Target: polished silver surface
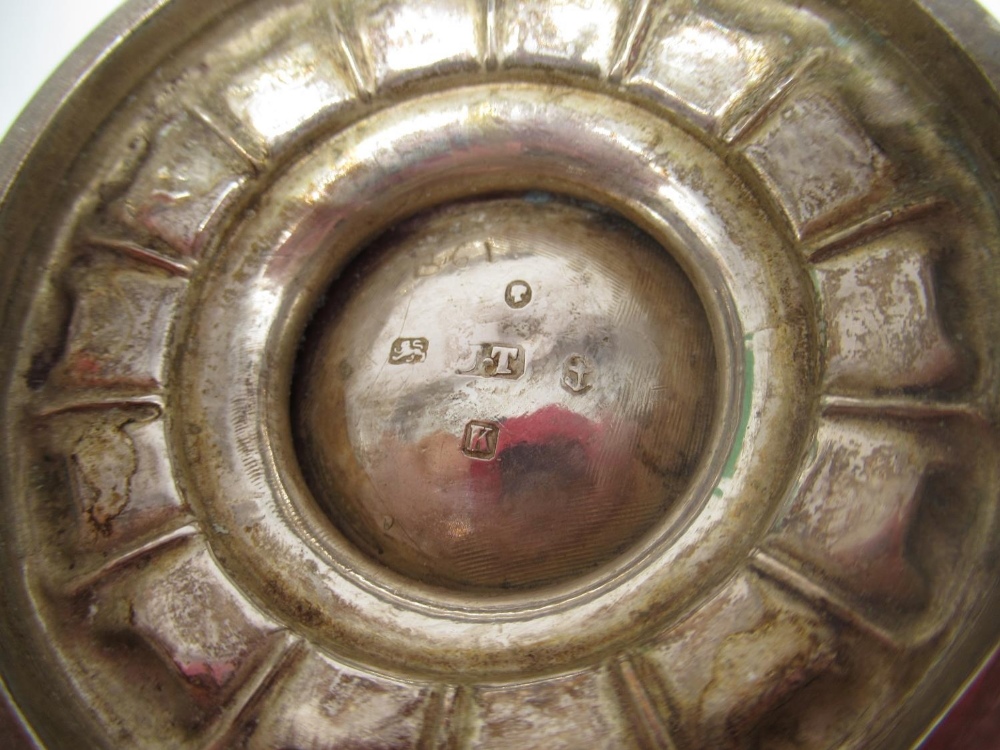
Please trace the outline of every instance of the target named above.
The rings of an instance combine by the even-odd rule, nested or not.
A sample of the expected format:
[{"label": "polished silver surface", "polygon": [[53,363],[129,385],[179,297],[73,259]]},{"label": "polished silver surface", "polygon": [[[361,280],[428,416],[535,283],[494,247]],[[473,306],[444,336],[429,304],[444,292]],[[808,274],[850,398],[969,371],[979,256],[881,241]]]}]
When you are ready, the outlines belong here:
[{"label": "polished silver surface", "polygon": [[588,570],[618,554],[668,516],[684,516],[677,504],[703,454],[715,407],[717,374],[708,320],[687,277],[651,239],[614,216],[540,196],[464,204],[402,225],[363,253],[363,262],[343,274],[305,347],[301,381],[294,384],[300,460],[318,498],[345,533],[373,557],[407,575],[444,585],[515,588],[543,585]]},{"label": "polished silver surface", "polygon": [[996,622],[1000,287],[996,112],[1000,106],[987,58],[963,56],[972,5],[927,3],[562,0],[174,3],[130,7],[58,80],[2,153],[3,322],[2,669],[6,700],[44,746],[65,747],[909,747],[919,740],[1000,640]]}]

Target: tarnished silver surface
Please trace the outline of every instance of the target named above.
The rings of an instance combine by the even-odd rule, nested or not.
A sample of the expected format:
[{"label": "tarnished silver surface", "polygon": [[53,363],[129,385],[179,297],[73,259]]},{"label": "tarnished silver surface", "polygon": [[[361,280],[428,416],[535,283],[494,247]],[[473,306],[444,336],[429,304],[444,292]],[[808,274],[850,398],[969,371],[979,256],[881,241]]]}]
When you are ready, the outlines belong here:
[{"label": "tarnished silver surface", "polygon": [[1000,287],[996,78],[974,39],[972,4],[694,0],[388,0],[174,3],[130,5],[90,48],[112,50],[101,62],[76,58],[0,151],[3,274],[2,681],[17,722],[46,747],[428,747],[907,748],[917,743],[1000,640],[996,618]]}]

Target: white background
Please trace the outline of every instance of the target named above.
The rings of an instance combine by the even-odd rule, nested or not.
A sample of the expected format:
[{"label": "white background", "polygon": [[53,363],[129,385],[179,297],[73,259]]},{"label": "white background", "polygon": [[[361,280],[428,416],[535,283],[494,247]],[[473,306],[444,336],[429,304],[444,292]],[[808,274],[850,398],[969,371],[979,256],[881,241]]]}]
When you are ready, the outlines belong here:
[{"label": "white background", "polygon": [[[14,119],[33,94],[67,54],[98,24],[120,4],[120,0],[0,0],[0,134],[5,133]],[[996,17],[1000,18],[1000,0],[980,0]]]}]

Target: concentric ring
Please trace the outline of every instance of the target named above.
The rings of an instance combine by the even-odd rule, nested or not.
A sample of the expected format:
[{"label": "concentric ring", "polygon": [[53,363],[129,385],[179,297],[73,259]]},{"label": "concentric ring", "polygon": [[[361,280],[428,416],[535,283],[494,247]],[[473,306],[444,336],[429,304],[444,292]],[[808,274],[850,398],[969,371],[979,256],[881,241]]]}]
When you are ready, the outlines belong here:
[{"label": "concentric ring", "polygon": [[[790,477],[762,458],[770,451],[793,452],[802,442],[808,400],[763,398],[766,390],[784,382],[787,394],[804,393],[791,384],[810,381],[808,356],[789,369],[771,363],[791,361],[810,333],[803,311],[810,297],[790,266],[759,250],[775,246],[777,236],[754,206],[712,212],[742,187],[733,174],[687,137],[636,112],[615,120],[595,95],[526,86],[460,89],[424,98],[361,123],[292,168],[274,188],[282,201],[262,201],[262,209],[237,231],[217,271],[220,281],[198,305],[185,372],[183,422],[207,425],[186,443],[182,454],[200,457],[192,467],[209,525],[227,530],[212,541],[243,587],[278,580],[282,591],[307,601],[324,613],[314,638],[336,631],[336,643],[370,644],[371,657],[428,668],[522,670],[524,654],[542,649],[579,656],[631,631],[638,612],[650,610],[653,601],[688,607],[691,576],[724,578],[745,552],[750,528],[764,526]],[[309,500],[309,491],[296,472],[286,402],[294,351],[318,297],[363,241],[406,214],[476,192],[479,181],[484,189],[554,189],[609,205],[638,222],[674,254],[706,302],[719,356],[721,417],[711,440],[710,461],[691,484],[695,514],[681,519],[610,568],[551,592],[501,596],[480,603],[396,578],[359,557]],[[598,632],[580,630],[573,622],[607,608],[610,596],[617,611]],[[683,152],[696,152],[702,179],[696,186],[683,179]],[[622,176],[596,190],[577,175],[600,172]],[[248,513],[265,521],[244,535],[235,520]],[[713,531],[704,519],[719,516],[741,519]],[[342,603],[364,599],[355,623]],[[666,169],[656,157],[655,139],[674,162]],[[439,627],[441,617],[466,623],[459,632]],[[215,355],[225,343],[232,355],[222,364]],[[516,630],[517,649],[499,632]],[[594,127],[594,112],[602,112],[603,128]],[[401,121],[417,124],[418,132],[395,125]],[[229,320],[241,321],[236,341]],[[283,617],[294,627],[294,610]],[[766,449],[758,442],[768,429]]]}]

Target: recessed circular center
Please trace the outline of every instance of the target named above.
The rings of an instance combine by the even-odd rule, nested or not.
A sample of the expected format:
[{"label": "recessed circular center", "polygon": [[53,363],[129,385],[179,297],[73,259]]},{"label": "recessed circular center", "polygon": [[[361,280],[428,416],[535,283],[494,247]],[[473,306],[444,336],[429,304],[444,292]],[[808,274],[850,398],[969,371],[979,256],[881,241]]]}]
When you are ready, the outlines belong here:
[{"label": "recessed circular center", "polygon": [[300,463],[313,493],[342,533],[371,557],[402,574],[432,584],[465,589],[538,587],[585,573],[611,560],[675,512],[703,453],[716,408],[716,363],[709,321],[691,282],[661,245],[617,215],[544,195],[454,205],[416,218],[384,235],[334,284],[308,332],[296,373],[293,421]]}]

